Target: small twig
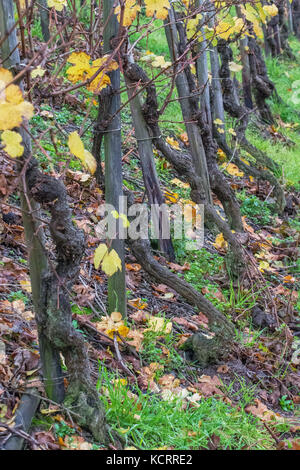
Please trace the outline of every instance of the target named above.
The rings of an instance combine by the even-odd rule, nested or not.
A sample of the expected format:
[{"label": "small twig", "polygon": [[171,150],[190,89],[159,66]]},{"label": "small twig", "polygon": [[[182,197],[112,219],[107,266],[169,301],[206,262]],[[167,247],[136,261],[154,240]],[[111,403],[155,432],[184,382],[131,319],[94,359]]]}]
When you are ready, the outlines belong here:
[{"label": "small twig", "polygon": [[121,356],[121,354],[118,346],[117,339],[117,335],[118,334],[114,333],[114,345],[118,360],[124,371],[130,375],[131,376],[135,378],[136,378],[135,376],[128,368],[125,364]]},{"label": "small twig", "polygon": [[13,427],[10,426],[5,423],[0,422],[0,428],[4,428],[8,430],[10,433],[18,436],[24,439],[32,444],[34,444],[43,450],[46,450],[44,446],[43,446],[31,436],[23,430],[19,426]]},{"label": "small twig", "polygon": [[280,441],[270,428],[264,421],[263,424],[266,429],[274,440],[275,440],[276,444],[279,444]]}]

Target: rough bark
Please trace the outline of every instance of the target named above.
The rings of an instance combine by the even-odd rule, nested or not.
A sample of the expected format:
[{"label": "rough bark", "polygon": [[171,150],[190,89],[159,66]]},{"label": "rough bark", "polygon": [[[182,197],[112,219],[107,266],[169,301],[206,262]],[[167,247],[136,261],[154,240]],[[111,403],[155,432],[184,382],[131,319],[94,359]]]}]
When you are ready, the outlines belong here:
[{"label": "rough bark", "polygon": [[267,40],[272,57],[280,56],[281,52],[281,41],[279,27],[279,19],[278,15],[276,15],[269,20],[267,24]]},{"label": "rough bark", "polygon": [[[159,113],[155,85],[151,84],[146,87],[147,97],[143,109],[143,114],[149,128],[153,137],[153,141],[156,148],[162,152],[165,157],[174,167],[177,171],[180,178],[188,181],[191,187],[191,199],[198,204],[204,204],[205,212],[205,216],[217,227],[219,231],[223,233],[225,238],[230,245],[234,254],[234,263],[235,269],[231,271],[234,276],[238,276],[243,271],[243,260],[244,258],[243,251],[238,241],[227,223],[221,219],[215,210],[213,205],[206,200],[206,195],[203,186],[203,182],[199,175],[195,170],[193,158],[189,152],[184,152],[173,149],[168,145],[162,137],[158,123]],[[126,74],[135,80],[139,77],[142,84],[146,76],[141,68],[136,64],[131,64],[126,70]]]},{"label": "rough bark", "polygon": [[191,120],[192,113],[191,112],[189,98],[189,86],[184,71],[178,71],[180,64],[176,63],[178,60],[178,40],[174,12],[171,8],[169,11],[169,20],[165,20],[165,31],[172,60],[176,65],[174,65],[174,73],[176,73],[176,85],[180,98],[181,96],[180,104],[189,140],[194,167],[198,175],[202,180],[202,186],[205,193],[205,197],[208,202],[212,202],[206,158],[204,147],[197,125],[193,122]]},{"label": "rough bark", "polygon": [[262,168],[266,167],[273,171],[278,170],[276,163],[265,154],[254,147],[247,139],[245,135],[249,120],[249,112],[240,102],[233,90],[233,86],[229,64],[233,59],[233,55],[230,47],[226,41],[222,39],[218,41],[218,49],[221,57],[222,63],[220,74],[222,81],[223,100],[225,109],[231,116],[237,119],[237,123],[235,129],[237,136],[236,138],[239,145],[251,155],[254,157],[260,169],[246,165],[239,159],[238,152],[234,152],[229,149],[228,145],[224,145],[221,139],[219,144],[229,157],[241,168],[248,174],[269,181],[274,188],[274,193],[276,198],[278,211],[281,213],[285,206],[285,200],[284,191],[273,174]]},{"label": "rough bark", "polygon": [[[36,315],[40,312],[41,281],[42,273],[48,269],[48,261],[44,249],[44,240],[43,229],[39,220],[39,206],[29,195],[25,197],[27,193],[26,180],[24,180],[20,195],[22,215],[29,258],[29,265],[31,281],[33,302]],[[64,397],[63,379],[60,364],[59,353],[48,340],[43,331],[38,324],[39,347],[46,393],[52,399],[58,402],[62,401]],[[6,37],[1,46],[1,54],[4,67],[10,69],[15,75],[20,64],[20,60],[16,30],[14,27],[14,13],[12,1],[6,1],[0,0],[0,30],[2,37]],[[31,152],[31,141],[28,133],[21,129],[17,129],[21,135],[25,150],[24,155],[25,160],[30,158]],[[33,210],[37,218],[34,220],[32,216]],[[23,90],[23,84],[19,83],[20,88]]]},{"label": "rough bark", "polygon": [[62,353],[67,367],[69,384],[64,402],[77,416],[76,420],[79,425],[90,430],[96,440],[106,444],[109,440],[104,410],[90,376],[90,369],[85,342],[81,334],[76,331],[72,324],[72,314],[69,299],[69,293],[78,274],[85,246],[84,234],[76,228],[73,223],[65,189],[61,182],[39,172],[36,160],[31,159],[26,170],[26,180],[31,197],[52,215],[49,226],[56,253],[56,260],[49,270],[43,273],[41,281],[40,308],[37,314],[37,322],[40,329],[54,349]]},{"label": "rough bark", "polygon": [[[85,244],[83,232],[79,231],[73,223],[64,185],[58,180],[39,171],[37,161],[31,156],[31,142],[25,129],[26,122],[24,128],[19,131],[23,139],[24,153],[19,163],[23,165],[20,174],[24,176],[21,196],[22,210],[26,240],[28,244],[30,272],[35,313],[38,330],[40,352],[47,394],[52,399],[61,402],[64,397],[63,377],[61,372],[59,352],[63,354],[67,368],[69,384],[64,402],[77,416],[77,423],[90,430],[96,440],[105,443],[109,442],[109,434],[105,419],[105,413],[97,392],[91,381],[88,357],[83,337],[73,328],[71,307],[68,296],[79,270]],[[16,33],[12,26],[14,22],[12,1],[0,1],[1,22],[1,33],[5,35],[7,31],[11,31],[1,49],[1,54],[9,52],[7,61],[4,65],[12,69],[19,64]],[[55,261],[46,251],[42,228],[35,217],[40,206],[50,212],[51,218],[49,225],[50,234],[55,248]]]},{"label": "rough bark", "polygon": [[[120,91],[120,70],[119,69],[109,72],[113,92],[111,98],[108,113],[111,117],[104,136],[105,170],[105,196],[106,204],[112,205],[117,212],[122,212],[122,207],[119,206],[121,197],[123,196],[122,156],[121,139],[121,118],[119,110],[121,104]],[[113,240],[110,240],[111,248],[115,250],[119,256],[122,266],[122,271],[118,270],[115,274],[109,277],[108,282],[108,308],[109,312],[117,311],[121,312],[124,317],[127,313],[127,306],[124,257],[124,242],[119,231]],[[114,0],[106,0],[103,4],[103,21],[105,25],[103,36],[103,41],[104,53],[108,54],[118,46],[121,39],[118,35],[119,31],[119,26],[117,17],[114,13]]]},{"label": "rough bark", "polygon": [[[245,107],[249,109],[253,109],[253,105],[251,85],[251,80],[250,67],[248,53],[249,46],[248,45],[248,37],[244,35],[239,41],[239,46],[241,57],[241,61],[243,66],[242,73],[243,98]],[[237,15],[239,18],[243,18],[242,12],[239,6],[236,7]]]},{"label": "rough bark", "polygon": [[111,86],[107,86],[102,90],[98,96],[98,110],[97,119],[93,131],[93,140],[92,153],[96,160],[97,164],[95,175],[98,186],[102,186],[104,182],[104,174],[102,168],[102,162],[101,153],[104,136],[107,130],[108,125],[110,116],[109,109],[110,111],[112,97],[113,93]]},{"label": "rough bark", "polygon": [[[217,151],[217,147],[212,135],[211,124],[211,119],[207,118],[208,104],[201,108],[199,106],[198,89],[190,69],[189,65],[185,65],[184,72],[186,80],[183,79],[180,87],[177,86],[178,94],[182,102],[185,96],[189,104],[183,119],[196,122],[197,130],[205,150],[205,155],[211,189],[215,193],[222,203],[230,225],[236,231],[242,232],[243,228],[239,206],[236,200],[234,193],[228,184],[224,176],[219,170],[216,159]],[[177,14],[176,20],[179,42],[176,36],[174,39],[174,31],[172,36],[173,40],[173,46],[177,48],[173,56],[184,56],[184,51],[188,50],[187,41],[182,22]],[[202,82],[208,82],[208,76],[202,75]],[[217,100],[219,104],[217,109],[224,107],[219,103],[222,99],[222,95]],[[202,73],[207,73],[207,69],[202,65]],[[223,111],[223,119],[224,117],[224,109]],[[211,201],[207,200],[208,204]]]},{"label": "rough bark", "polygon": [[162,222],[162,218],[167,215],[162,213],[159,209],[165,204],[165,199],[162,193],[158,177],[156,170],[153,152],[152,139],[146,122],[143,113],[141,97],[137,93],[141,75],[143,75],[142,83],[147,81],[147,78],[140,68],[136,68],[132,60],[128,61],[128,57],[124,54],[123,59],[123,70],[128,96],[130,100],[131,114],[135,131],[135,135],[137,140],[140,159],[145,187],[148,199],[150,205],[156,205],[158,212],[156,212],[156,223],[158,231],[158,237],[160,250],[166,255],[169,260],[174,260],[175,256],[171,238],[163,238],[162,229],[168,222],[167,218]]},{"label": "rough bark", "polygon": [[253,94],[255,98],[256,105],[259,111],[262,120],[267,123],[274,123],[274,119],[271,112],[269,104],[267,103],[267,99],[276,94],[275,86],[268,76],[265,62],[262,55],[261,50],[254,36],[254,32],[249,25],[249,31],[251,35],[248,40],[249,48],[249,61],[251,76]]},{"label": "rough bark", "polygon": [[[210,128],[212,127],[212,120],[210,102],[209,77],[208,79],[208,55],[207,53],[208,43],[206,39],[204,26],[203,25],[205,22],[205,17],[203,14],[203,20],[201,25],[199,25],[199,31],[201,35],[201,41],[197,41],[195,46],[196,64],[196,70],[198,82],[201,94],[200,97],[200,109],[203,114],[205,121]],[[202,0],[198,0],[198,6],[202,5]]]},{"label": "rough bark", "polygon": [[290,59],[292,60],[296,60],[296,58],[292,51],[291,47],[290,47],[288,39],[289,37],[289,28],[288,17],[286,18],[285,10],[288,2],[289,6],[290,6],[289,0],[288,1],[284,0],[276,0],[276,5],[278,9],[278,24],[281,44],[282,50],[285,55]]},{"label": "rough bark", "polygon": [[227,318],[219,311],[200,293],[184,280],[180,278],[175,274],[155,260],[151,253],[151,249],[148,241],[142,240],[130,241],[130,246],[133,253],[138,262],[142,265],[143,269],[159,282],[163,283],[174,289],[192,305],[196,307],[207,316],[209,323],[209,329],[214,335],[212,337],[200,331],[192,336],[191,340],[186,344],[186,348],[192,349],[195,357],[203,367],[216,360],[224,357],[234,340],[234,330],[233,326]]},{"label": "rough bark", "polygon": [[294,34],[296,35],[299,40],[300,38],[300,0],[293,0],[292,4],[292,8],[293,26]]},{"label": "rough bark", "polygon": [[42,32],[43,38],[45,42],[48,42],[50,38],[49,23],[49,9],[47,4],[47,0],[39,0],[39,5],[40,19]]}]

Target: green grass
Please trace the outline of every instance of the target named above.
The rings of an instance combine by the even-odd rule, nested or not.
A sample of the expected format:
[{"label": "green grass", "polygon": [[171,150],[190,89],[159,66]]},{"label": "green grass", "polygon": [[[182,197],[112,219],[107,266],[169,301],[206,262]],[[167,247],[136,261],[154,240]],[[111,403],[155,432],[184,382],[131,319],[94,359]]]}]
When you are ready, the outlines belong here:
[{"label": "green grass", "polygon": [[[237,407],[231,406],[216,398],[202,398],[198,403],[199,407],[184,406],[183,399],[163,400],[149,391],[145,393],[135,389],[131,389],[120,381],[116,382],[117,376],[107,371],[104,367],[100,367],[100,374],[98,384],[101,399],[105,407],[107,419],[113,428],[123,435],[126,441],[126,445],[134,446],[147,450],[169,447],[179,450],[206,448],[213,435],[220,437],[220,448],[229,450],[246,448],[257,449],[269,449],[273,447],[272,441],[260,422],[251,415],[245,412],[245,406],[250,403],[253,397],[248,388],[244,387],[245,392],[239,402]],[[128,391],[135,392],[135,397],[127,395]]]},{"label": "green grass", "polygon": [[[169,50],[163,26],[163,21],[159,20],[155,20],[151,29],[152,33],[150,32],[146,37],[139,41],[137,47],[140,52],[141,56],[145,55],[147,50],[158,56],[163,56],[166,61],[170,61],[170,57]],[[182,116],[179,101],[172,101],[167,107],[161,119],[161,128],[166,136],[182,132],[184,128],[184,125],[178,121],[182,121]],[[167,74],[162,74],[156,82],[156,86],[159,106],[161,106],[169,91],[170,83],[170,79]],[[155,77],[160,71],[160,69],[151,67],[143,62],[141,64],[150,78]],[[130,38],[131,42],[135,41],[140,37],[140,33],[133,33]],[[149,18],[141,17],[140,20],[140,24],[145,24],[149,23]],[[178,97],[176,89],[173,92],[172,99],[176,99]]]},{"label": "green grass", "polygon": [[[66,162],[70,159],[69,166],[72,170],[78,170],[85,171],[79,159],[70,156],[68,145],[68,135],[72,132],[79,129],[85,118],[83,113],[77,112],[75,114],[73,109],[65,105],[59,109],[53,108],[46,104],[41,106],[41,112],[49,112],[54,117],[42,116],[39,114],[34,115],[30,122],[31,126],[31,131],[34,137],[38,139],[41,132],[48,130],[40,141],[41,146],[47,154],[48,159],[38,146],[35,148],[36,154],[45,171],[51,171],[51,166],[55,166],[59,163]],[[92,126],[83,134],[82,139],[86,149],[90,149],[92,140]],[[50,136],[50,131],[54,132],[56,144],[56,148]],[[55,120],[65,132],[62,134],[55,125]],[[93,116],[96,111],[94,109],[86,124],[89,124]]]},{"label": "green grass", "polygon": [[[157,55],[164,55],[165,60],[169,60],[169,50],[163,26],[163,21],[157,19],[152,23],[151,32],[145,38],[141,39],[138,43],[137,48],[143,51],[147,51],[148,50]],[[147,17],[140,16],[139,25],[145,25],[149,24],[151,19]],[[141,36],[141,32],[130,34],[130,41],[133,43]]]},{"label": "green grass", "polygon": [[252,143],[260,149],[264,151],[280,165],[282,169],[282,180],[288,184],[295,185],[300,189],[300,167],[299,163],[300,135],[300,120],[299,105],[293,104],[293,84],[300,79],[300,69],[299,64],[300,58],[299,54],[300,46],[299,41],[295,38],[291,38],[290,43],[298,62],[289,60],[285,58],[267,58],[266,62],[269,76],[271,80],[275,83],[278,93],[283,102],[278,102],[274,97],[271,101],[271,106],[273,114],[278,117],[286,124],[296,124],[296,127],[292,128],[279,127],[279,131],[296,145],[289,146],[281,142],[275,142],[265,139],[256,132],[249,130],[248,135]]},{"label": "green grass", "polygon": [[[184,361],[177,351],[175,347],[177,339],[173,332],[169,333],[149,331],[144,333],[143,348],[140,354],[142,360],[147,363],[156,362],[164,366],[164,372],[171,372],[176,370],[180,375],[183,370],[184,373]],[[168,356],[162,354],[162,346],[168,350]],[[157,314],[156,317],[160,317]]]}]

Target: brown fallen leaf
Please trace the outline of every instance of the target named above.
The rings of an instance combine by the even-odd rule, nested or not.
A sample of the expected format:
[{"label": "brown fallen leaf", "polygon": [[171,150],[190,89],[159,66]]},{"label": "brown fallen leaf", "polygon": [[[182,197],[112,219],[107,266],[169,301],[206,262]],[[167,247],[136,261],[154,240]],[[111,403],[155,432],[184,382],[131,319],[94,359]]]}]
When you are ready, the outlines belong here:
[{"label": "brown fallen leaf", "polygon": [[135,323],[146,323],[149,315],[148,313],[142,310],[138,310],[133,313],[129,315],[132,320],[134,320]]},{"label": "brown fallen leaf", "polygon": [[25,303],[21,300],[20,299],[12,302],[12,307],[15,312],[20,315],[25,311]]},{"label": "brown fallen leaf", "polygon": [[217,370],[218,373],[227,374],[229,370],[229,368],[225,363],[224,365],[220,365]]},{"label": "brown fallen leaf", "polygon": [[174,316],[173,321],[180,325],[184,326],[184,327],[193,331],[197,331],[198,330],[198,326],[193,323],[190,322],[184,318],[179,317],[175,317]]},{"label": "brown fallen leaf", "polygon": [[33,443],[32,445],[32,449],[35,450],[40,450],[41,447],[46,450],[58,450],[61,448],[60,447],[57,443],[55,438],[51,432],[49,431],[39,431],[34,433],[32,437],[34,438],[37,443],[37,444]]},{"label": "brown fallen leaf", "polygon": [[294,440],[280,441],[277,446],[277,450],[295,450],[299,451],[300,449],[300,439],[298,439]]},{"label": "brown fallen leaf", "polygon": [[177,264],[172,262],[168,262],[168,264],[169,268],[175,270],[173,271],[182,272],[190,269],[190,264],[186,262],[185,262],[183,266],[181,266]]},{"label": "brown fallen leaf", "polygon": [[178,387],[180,384],[180,379],[176,378],[175,377],[173,374],[166,374],[160,378],[159,379],[158,381],[159,385],[163,388],[172,389]]},{"label": "brown fallen leaf", "polygon": [[191,318],[193,321],[206,328],[208,327],[209,321],[207,317],[201,312],[200,311],[198,315],[193,315]]},{"label": "brown fallen leaf", "polygon": [[0,364],[6,364],[7,360],[6,353],[5,344],[0,338]]},{"label": "brown fallen leaf", "polygon": [[248,405],[245,409],[246,412],[250,413],[259,418],[263,421],[278,421],[283,422],[284,418],[278,414],[273,412],[273,411],[268,409],[267,406],[262,403],[259,399],[255,399],[254,401],[254,405]]},{"label": "brown fallen leaf", "polygon": [[200,393],[206,397],[217,395],[224,396],[224,394],[219,388],[222,384],[218,378],[219,377],[215,376],[211,377],[206,375],[202,375],[202,376],[198,378],[198,383],[194,384],[194,385],[200,392]]},{"label": "brown fallen leaf", "polygon": [[158,370],[163,370],[163,366],[155,362],[154,363],[150,363],[150,365],[148,366],[142,367],[139,372],[138,381],[138,383],[142,390],[147,390],[149,387],[151,391],[157,393],[161,390],[160,389],[158,385],[154,380],[155,374]]},{"label": "brown fallen leaf", "polygon": [[137,352],[140,352],[142,349],[142,341],[143,343],[144,336],[143,332],[142,332],[138,330],[130,330],[126,338],[126,340],[130,346],[131,346],[135,347]]}]

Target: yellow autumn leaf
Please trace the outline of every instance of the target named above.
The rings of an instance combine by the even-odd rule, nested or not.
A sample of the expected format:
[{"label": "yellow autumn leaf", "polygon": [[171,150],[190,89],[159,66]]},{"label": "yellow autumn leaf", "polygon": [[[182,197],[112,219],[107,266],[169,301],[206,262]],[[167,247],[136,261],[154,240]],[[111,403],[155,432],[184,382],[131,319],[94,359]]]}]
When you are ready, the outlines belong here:
[{"label": "yellow autumn leaf", "polygon": [[194,204],[186,204],[184,207],[184,220],[191,223],[195,223],[196,221],[197,212],[195,207]]},{"label": "yellow autumn leaf", "polygon": [[227,164],[225,163],[220,167],[225,168],[226,172],[232,176],[243,177],[244,175],[245,174],[241,171],[239,169],[235,164],[231,163]]},{"label": "yellow autumn leaf", "polygon": [[72,83],[76,83],[76,82],[84,79],[85,75],[90,68],[90,56],[83,52],[74,52],[68,57],[67,61],[74,65],[73,66],[68,68],[66,72],[68,78]]},{"label": "yellow autumn leaf", "polygon": [[274,4],[270,5],[264,5],[263,7],[263,11],[268,15],[272,17],[278,15],[278,9],[276,5]]},{"label": "yellow autumn leaf", "polygon": [[21,89],[16,84],[10,84],[13,80],[13,76],[11,72],[3,68],[0,68],[0,130],[9,130],[21,125],[23,118],[30,119],[33,115],[34,108],[33,108],[32,104],[24,100]]},{"label": "yellow autumn leaf", "polygon": [[119,218],[119,214],[118,213],[116,210],[112,210],[114,211],[111,211],[111,216],[112,214],[113,218],[118,219]]},{"label": "yellow autumn leaf", "polygon": [[[127,27],[130,26],[135,19],[137,15],[137,13],[141,11],[141,7],[137,2],[136,0],[126,0],[125,5],[123,17],[123,26]],[[115,14],[117,14],[118,21],[120,22],[120,14],[121,10],[119,6],[115,8]]]},{"label": "yellow autumn leaf", "polygon": [[228,133],[229,133],[234,136],[236,136],[237,135],[234,129],[233,128],[229,128],[231,129],[228,129]]},{"label": "yellow autumn leaf", "polygon": [[229,67],[230,71],[234,72],[238,72],[242,70],[243,68],[243,66],[234,62],[229,62]]},{"label": "yellow autumn leaf", "polygon": [[[102,71],[96,76],[96,77],[87,87],[87,89],[95,94],[99,94],[102,89],[111,84],[111,81],[108,75]],[[92,69],[90,69],[89,73],[87,77],[87,78],[91,78],[97,70],[92,71]]]},{"label": "yellow autumn leaf", "polygon": [[128,334],[130,330],[127,326],[123,325],[122,325],[118,327],[118,332],[121,336],[126,337]]},{"label": "yellow autumn leaf", "polygon": [[189,183],[185,183],[178,179],[178,178],[174,178],[169,182],[177,186],[185,189],[189,189],[190,187]]},{"label": "yellow autumn leaf", "polygon": [[119,67],[118,63],[114,60],[111,60],[109,55],[105,54],[104,56],[92,61],[91,70],[91,75],[95,75],[93,74],[101,67],[103,67],[103,71],[106,72],[112,72],[113,70],[117,70]]},{"label": "yellow autumn leaf", "polygon": [[104,257],[108,250],[107,246],[103,243],[96,248],[96,249],[94,253],[94,265],[96,269],[98,269]]},{"label": "yellow autumn leaf", "polygon": [[84,150],[84,161],[83,159],[84,166],[88,169],[91,174],[94,174],[96,170],[97,166],[97,163],[94,157],[88,150]]},{"label": "yellow autumn leaf", "polygon": [[106,253],[103,259],[101,267],[107,276],[111,276],[117,272],[118,270],[122,271],[121,259],[120,258],[117,252],[113,249],[108,253]]},{"label": "yellow autumn leaf", "polygon": [[167,18],[168,14],[168,10],[170,6],[169,0],[145,0],[146,12],[146,16],[149,17],[153,17],[155,13],[156,18],[161,19],[163,20]]},{"label": "yellow autumn leaf", "polygon": [[260,261],[259,265],[259,269],[263,274],[265,270],[270,270],[270,266],[268,262],[266,261]]},{"label": "yellow autumn leaf", "polygon": [[214,123],[214,124],[218,125],[222,125],[225,123],[219,118],[218,118],[213,121]]},{"label": "yellow autumn leaf", "polygon": [[115,379],[111,380],[111,384],[112,382],[113,384],[118,386],[119,385],[126,386],[128,383],[127,379],[121,378],[117,379]]},{"label": "yellow autumn leaf", "polygon": [[[114,334],[118,333],[122,336],[127,337],[130,331],[130,330],[124,323],[122,316],[120,312],[111,312],[113,313],[109,316],[103,317],[100,321],[95,324],[98,331],[105,332],[109,337],[113,338]],[[117,340],[120,341],[119,337]],[[126,383],[123,384],[126,385]]]},{"label": "yellow autumn leaf", "polygon": [[115,333],[117,332],[117,329],[116,328],[112,328],[107,330],[106,329],[106,334],[111,338],[115,337],[114,336],[114,332]]},{"label": "yellow autumn leaf", "polygon": [[178,141],[177,141],[173,138],[169,136],[166,138],[166,142],[173,148],[177,150],[180,150],[180,147]]},{"label": "yellow autumn leaf", "polygon": [[73,131],[69,136],[68,141],[68,145],[71,152],[74,155],[78,158],[82,159],[84,154],[84,147],[83,143],[80,138],[80,137],[76,131]]},{"label": "yellow autumn leaf", "polygon": [[217,129],[218,133],[223,134],[225,133],[224,129],[219,127]]},{"label": "yellow autumn leaf", "polygon": [[194,17],[196,18],[192,18],[188,19],[187,24],[187,29],[186,27],[187,33],[187,38],[189,39],[191,38],[197,33],[199,22],[202,18],[203,17],[202,14],[198,14]]},{"label": "yellow autumn leaf", "polygon": [[130,225],[130,223],[126,215],[121,213],[120,215],[119,213],[119,218],[122,220],[124,227],[128,228]]},{"label": "yellow autumn leaf", "polygon": [[131,305],[131,306],[140,310],[142,310],[146,308],[148,304],[147,303],[142,301],[141,298],[135,298],[137,299],[132,299],[127,302]]},{"label": "yellow autumn leaf", "polygon": [[67,0],[48,0],[48,2],[47,3],[50,8],[54,7],[56,11],[62,11],[65,6],[67,6]]},{"label": "yellow autumn leaf", "polygon": [[120,215],[116,210],[112,210],[114,211],[111,211],[111,215],[116,219],[121,219],[123,223],[124,227],[128,227],[127,228],[131,225],[130,224],[126,215],[121,213]]},{"label": "yellow autumn leaf", "polygon": [[250,166],[250,165],[249,161],[242,157],[240,157],[240,160],[246,164],[246,165]]},{"label": "yellow autumn leaf", "polygon": [[69,135],[68,144],[71,153],[81,160],[84,166],[89,170],[91,174],[94,174],[96,170],[97,164],[95,159],[91,153],[85,149],[80,137],[76,131],[74,131]]},{"label": "yellow autumn leaf", "polygon": [[149,327],[143,331],[164,332],[162,333],[169,334],[172,330],[172,322],[170,321],[166,321],[164,318],[151,316],[149,314],[148,321]]},{"label": "yellow autumn leaf", "polygon": [[227,157],[224,151],[223,151],[220,147],[217,151],[218,158],[220,162],[222,162],[226,161]]},{"label": "yellow autumn leaf", "polygon": [[216,27],[216,34],[219,38],[227,40],[235,31],[233,27],[230,23],[224,21],[220,21],[218,25]]},{"label": "yellow autumn leaf", "polygon": [[164,190],[164,195],[167,203],[176,203],[178,201],[179,197],[178,193],[174,193],[170,191]]},{"label": "yellow autumn leaf", "polygon": [[16,132],[8,130],[6,130],[2,133],[1,137],[1,141],[5,144],[4,151],[13,158],[14,158],[22,156],[24,152],[24,147],[19,143],[23,140],[22,139],[21,135]]},{"label": "yellow autumn leaf", "polygon": [[29,280],[24,279],[19,281],[21,286],[22,286],[22,289],[29,293],[33,292],[32,291],[31,287],[31,283],[30,280]]},{"label": "yellow autumn leaf", "polygon": [[69,67],[66,72],[69,80],[73,83],[80,81],[85,81],[93,77],[100,68],[101,70],[91,83],[87,84],[87,89],[95,93],[99,93],[104,88],[111,83],[110,79],[106,72],[112,71],[118,69],[118,64],[113,60],[109,61],[109,56],[107,55],[92,61],[89,55],[83,52],[74,52],[69,56],[68,61],[74,66]]},{"label": "yellow autumn leaf", "polygon": [[228,247],[228,243],[224,238],[223,233],[221,233],[217,235],[214,243],[213,244],[213,245],[216,249],[226,251]]},{"label": "yellow autumn leaf", "polygon": [[263,31],[260,25],[261,21],[262,21],[260,13],[253,6],[249,4],[244,5],[246,6],[241,6],[241,10],[244,15],[245,15],[246,19],[246,20],[251,22],[253,26],[253,29],[258,38],[263,38]]},{"label": "yellow autumn leaf", "polygon": [[31,72],[31,77],[34,78],[39,77],[43,77],[46,71],[47,70],[43,69],[40,65],[38,67]]},{"label": "yellow autumn leaf", "polygon": [[153,60],[151,64],[153,67],[157,67],[166,68],[170,66],[171,64],[171,62],[166,62],[163,56],[156,56],[154,60]]}]

